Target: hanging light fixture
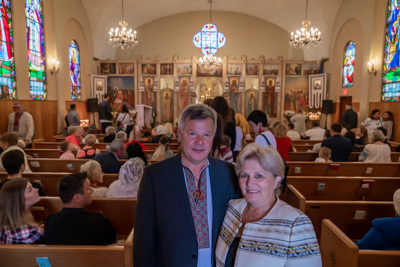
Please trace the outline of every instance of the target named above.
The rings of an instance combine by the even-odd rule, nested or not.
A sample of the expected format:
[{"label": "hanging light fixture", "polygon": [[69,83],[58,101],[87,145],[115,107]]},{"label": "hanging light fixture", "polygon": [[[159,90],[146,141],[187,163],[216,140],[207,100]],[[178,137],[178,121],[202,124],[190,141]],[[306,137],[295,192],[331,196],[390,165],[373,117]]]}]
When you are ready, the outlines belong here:
[{"label": "hanging light fixture", "polygon": [[122,19],[119,23],[120,27],[121,25],[121,30],[119,30],[117,26],[114,30],[112,27],[109,33],[109,41],[108,39],[109,44],[113,46],[114,47],[119,47],[123,50],[124,50],[126,46],[128,48],[132,48],[138,44],[137,34],[136,31],[132,31],[132,29],[127,30],[128,23],[124,20],[124,9],[123,0],[122,1]]},{"label": "hanging light fixture", "polygon": [[306,20],[302,21],[302,27],[299,31],[298,29],[295,34],[291,31],[291,38],[289,42],[290,45],[296,48],[303,48],[307,49],[311,45],[318,46],[321,42],[321,32],[317,30],[319,29],[317,28],[312,28],[308,31],[308,26],[312,25],[311,24],[310,20],[308,20],[308,0],[306,0]]},{"label": "hanging light fixture", "polygon": [[213,55],[218,51],[218,49],[224,46],[226,42],[226,39],[223,33],[218,32],[216,25],[212,24],[212,0],[208,0],[210,4],[210,22],[205,24],[202,28],[200,32],[196,33],[193,38],[193,42],[195,46],[202,49],[203,57],[199,59],[200,63],[200,67],[208,69],[218,67],[222,65],[222,59]]}]

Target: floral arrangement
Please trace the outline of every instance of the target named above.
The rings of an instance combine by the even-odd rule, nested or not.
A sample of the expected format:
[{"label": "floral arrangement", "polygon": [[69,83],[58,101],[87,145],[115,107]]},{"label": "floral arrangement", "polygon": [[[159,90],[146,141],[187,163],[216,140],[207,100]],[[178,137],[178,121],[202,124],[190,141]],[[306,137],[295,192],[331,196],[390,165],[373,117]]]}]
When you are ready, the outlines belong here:
[{"label": "floral arrangement", "polygon": [[294,116],[295,114],[295,112],[290,110],[286,110],[285,112],[284,110],[284,115],[289,123],[290,119],[290,118]]}]

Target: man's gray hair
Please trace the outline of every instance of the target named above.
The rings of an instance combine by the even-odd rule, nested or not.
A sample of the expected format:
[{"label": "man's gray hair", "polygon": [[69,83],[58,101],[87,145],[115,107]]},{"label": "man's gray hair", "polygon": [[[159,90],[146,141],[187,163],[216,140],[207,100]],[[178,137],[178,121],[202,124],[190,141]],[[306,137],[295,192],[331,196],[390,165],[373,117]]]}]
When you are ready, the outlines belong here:
[{"label": "man's gray hair", "polygon": [[121,149],[125,146],[125,142],[123,140],[119,139],[115,139],[111,142],[109,150],[111,152],[116,152],[120,149]]},{"label": "man's gray hair", "polygon": [[22,103],[18,102],[14,102],[13,107],[14,107],[18,105],[21,105],[19,106],[23,107]]},{"label": "man's gray hair", "polygon": [[216,132],[217,124],[217,115],[216,111],[212,108],[206,105],[202,104],[191,104],[184,109],[180,117],[178,126],[180,131],[184,128],[184,124],[186,121],[186,119],[191,120],[204,120],[208,118],[212,118],[214,125],[214,133]]},{"label": "man's gray hair", "polygon": [[127,141],[127,136],[126,132],[122,131],[120,131],[116,133],[116,137],[114,138],[122,140],[125,142]]}]

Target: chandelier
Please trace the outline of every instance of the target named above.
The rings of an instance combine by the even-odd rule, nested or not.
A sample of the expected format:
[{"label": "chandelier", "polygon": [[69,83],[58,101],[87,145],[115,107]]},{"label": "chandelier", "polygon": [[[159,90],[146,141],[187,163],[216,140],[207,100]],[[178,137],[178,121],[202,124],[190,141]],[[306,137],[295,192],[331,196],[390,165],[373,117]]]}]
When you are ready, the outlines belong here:
[{"label": "chandelier", "polygon": [[291,31],[291,37],[289,43],[292,46],[296,48],[303,48],[308,49],[309,46],[313,44],[315,46],[319,45],[321,42],[321,32],[317,30],[319,29],[317,28],[312,28],[308,31],[308,26],[310,26],[311,22],[308,18],[308,0],[306,0],[306,20],[302,21],[302,27],[299,31],[298,29],[295,34]]},{"label": "chandelier", "polygon": [[212,19],[212,0],[208,0],[210,4],[210,22],[205,24],[202,28],[200,32],[196,33],[193,38],[193,42],[195,46],[202,49],[203,57],[199,59],[199,64],[201,68],[210,69],[219,67],[223,64],[221,58],[214,56],[218,49],[224,46],[226,42],[226,39],[223,33],[218,32],[217,26],[211,23]]},{"label": "chandelier", "polygon": [[121,25],[121,30],[118,29],[118,27],[114,29],[112,27],[109,33],[109,41],[108,39],[109,44],[113,46],[114,47],[119,47],[123,50],[124,50],[126,46],[128,48],[132,48],[138,44],[139,42],[136,35],[136,31],[132,31],[132,29],[127,30],[126,26],[128,26],[128,24],[124,19],[124,11],[123,0],[122,1],[122,19],[119,23],[120,27]]}]

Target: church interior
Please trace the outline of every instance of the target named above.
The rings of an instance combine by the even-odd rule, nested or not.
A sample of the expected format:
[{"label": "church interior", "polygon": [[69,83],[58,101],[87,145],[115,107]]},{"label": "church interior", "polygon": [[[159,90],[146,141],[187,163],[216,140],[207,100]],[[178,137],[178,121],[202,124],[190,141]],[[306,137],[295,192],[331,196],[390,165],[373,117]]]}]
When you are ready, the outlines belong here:
[{"label": "church interior", "polygon": [[[254,1],[250,4],[239,1],[217,0],[212,2],[206,1],[141,2],[128,0],[116,3],[104,0],[81,0],[65,1],[43,0],[40,20],[42,27],[39,48],[42,93],[35,92],[35,81],[27,74],[35,67],[26,52],[35,46],[34,42],[27,42],[30,32],[26,30],[25,3],[21,1],[5,1],[11,3],[12,22],[13,68],[13,85],[4,90],[0,109],[2,114],[10,114],[14,100],[20,101],[35,120],[35,137],[50,140],[65,127],[64,118],[70,104],[75,103],[81,119],[90,124],[99,122],[87,110],[86,99],[97,98],[102,101],[100,92],[114,90],[117,102],[118,93],[134,107],[139,104],[150,105],[157,113],[155,120],[160,123],[178,121],[183,102],[200,103],[205,99],[223,95],[235,110],[245,116],[254,108],[266,111],[271,122],[286,120],[285,112],[301,110],[312,119],[320,120],[321,125],[338,122],[345,110],[345,103],[352,103],[360,122],[369,116],[371,110],[392,111],[395,119],[400,112],[398,103],[399,95],[385,98],[385,45],[388,3],[384,0],[367,1],[349,0],[308,1],[306,9],[306,1]],[[307,48],[298,48],[289,44],[291,33],[301,28],[306,16],[311,23],[309,27],[317,27],[320,32],[320,42]],[[123,49],[109,44],[109,30],[118,26],[123,17],[127,24],[126,28],[136,30],[138,43],[132,48]],[[203,26],[211,22],[216,26],[216,31],[224,35],[224,45],[207,52],[198,40],[197,48],[193,41],[196,34],[201,33]],[[221,65],[216,69],[202,69],[201,61],[203,52],[210,53],[221,59]],[[332,100],[332,107],[329,114],[320,114],[323,100]],[[0,116],[0,132],[6,132],[7,116]],[[351,65],[345,54],[350,43],[354,46]],[[400,130],[395,124],[393,141],[400,141]],[[73,75],[80,85],[74,87],[70,81]],[[74,75],[70,63],[78,60]],[[322,85],[322,90],[314,91],[312,83],[317,86]],[[73,44],[76,48],[72,60],[70,51]],[[351,82],[345,80],[349,69]],[[151,87],[151,97],[147,89]]]}]

